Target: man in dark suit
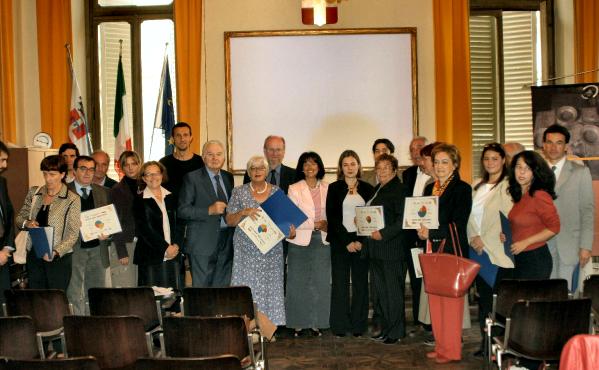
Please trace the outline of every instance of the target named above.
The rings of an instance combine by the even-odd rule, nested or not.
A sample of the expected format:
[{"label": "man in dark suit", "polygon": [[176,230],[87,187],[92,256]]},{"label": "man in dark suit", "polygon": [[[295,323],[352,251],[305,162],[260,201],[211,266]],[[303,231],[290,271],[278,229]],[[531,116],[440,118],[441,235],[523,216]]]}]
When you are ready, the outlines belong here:
[{"label": "man in dark suit", "polygon": [[[431,177],[423,171],[420,151],[427,143],[427,138],[419,136],[412,139],[409,147],[411,160],[413,165],[405,170],[402,174],[402,179],[405,186],[407,197],[416,196],[422,196],[426,184],[428,184]],[[413,230],[407,231],[407,238],[408,242],[405,247],[406,257],[404,260],[407,266],[404,266],[404,274],[407,268],[410,279],[410,285],[412,293],[412,307],[414,323],[418,324],[419,301],[421,288],[422,278],[416,278],[414,266],[411,255],[411,249],[419,246],[417,233]],[[405,281],[405,273],[403,278]]]},{"label": "man in dark suit", "polygon": [[228,227],[224,219],[225,210],[233,188],[234,182],[232,173],[222,170],[225,157],[225,151],[222,143],[214,139],[205,143],[202,151],[205,167],[190,172],[184,177],[179,196],[178,217],[186,221],[187,225],[185,240],[185,250],[191,261],[192,283],[193,287],[222,287],[230,285],[233,253],[232,244],[233,228]]},{"label": "man in dark suit", "polygon": [[93,179],[93,183],[103,186],[107,188],[111,188],[118,183],[107,176],[107,171],[109,167],[110,159],[108,153],[102,150],[97,150],[93,152],[92,157],[96,164],[96,170]]},{"label": "man in dark suit", "polygon": [[[263,148],[264,154],[269,164],[269,172],[267,176],[267,182],[276,185],[287,194],[289,185],[290,185],[296,182],[295,175],[295,169],[289,167],[282,164],[285,154],[285,141],[284,137],[271,135],[265,139]],[[246,171],[243,182],[244,184],[250,182],[250,179]]]},{"label": "man in dark suit", "polygon": [[[85,242],[79,234],[79,238],[73,249],[72,266],[72,274],[67,293],[70,303],[73,304],[75,314],[80,315],[86,314],[87,289],[94,287],[106,287],[106,271],[109,266],[109,259],[108,248],[109,242],[105,236]],[[75,180],[67,185],[69,190],[79,195],[81,203],[81,212],[101,207],[110,204],[108,189],[102,186],[92,183],[96,164],[93,158],[88,156],[78,156],[73,163]]]},{"label": "man in dark suit", "polygon": [[[0,176],[0,265],[0,303],[5,302],[4,290],[11,288],[10,279],[9,268],[11,261],[11,254],[14,250],[14,230],[13,226],[14,212],[13,207],[8,195],[8,189],[6,179]],[[0,174],[7,168],[9,153],[8,149],[4,143],[0,141]]]}]

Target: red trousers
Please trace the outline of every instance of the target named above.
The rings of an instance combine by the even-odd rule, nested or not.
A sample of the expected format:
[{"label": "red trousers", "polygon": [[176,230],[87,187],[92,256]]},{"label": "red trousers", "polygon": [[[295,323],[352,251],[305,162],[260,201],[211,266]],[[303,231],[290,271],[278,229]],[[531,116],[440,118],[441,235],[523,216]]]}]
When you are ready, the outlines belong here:
[{"label": "red trousers", "polygon": [[462,344],[461,340],[464,309],[464,297],[456,298],[452,298],[429,294],[429,302],[432,325],[433,332],[435,339],[435,352],[442,357],[453,360],[461,360],[461,354]]}]

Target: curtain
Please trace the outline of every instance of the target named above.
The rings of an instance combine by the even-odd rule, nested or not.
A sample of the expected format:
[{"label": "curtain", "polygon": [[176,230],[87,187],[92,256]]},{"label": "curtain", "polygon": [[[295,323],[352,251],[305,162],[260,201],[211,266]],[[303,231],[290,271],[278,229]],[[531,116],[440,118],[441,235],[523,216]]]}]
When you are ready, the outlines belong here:
[{"label": "curtain", "polygon": [[192,131],[195,138],[191,145],[191,149],[195,152],[199,152],[200,146],[200,99],[201,77],[202,17],[202,0],[174,0],[174,15],[175,37],[177,95],[177,120],[186,122],[192,127]]},{"label": "curtain", "polygon": [[[596,69],[599,67],[598,58],[599,60],[599,30],[597,27],[597,21],[599,18],[599,3],[595,0],[574,0],[574,26],[575,69],[575,73]],[[576,76],[576,83],[593,82],[598,82],[599,72],[591,72]]]},{"label": "curtain", "polygon": [[436,140],[455,144],[461,152],[461,177],[466,181],[471,181],[472,161],[471,114],[469,36],[469,0],[433,0],[435,63],[436,133]]},{"label": "curtain", "polygon": [[36,6],[40,92],[41,124],[42,131],[49,133],[52,137],[54,148],[65,142],[69,142],[68,133],[70,110],[71,79],[68,62],[68,58],[65,44],[72,44],[71,17],[71,0],[37,0]]},{"label": "curtain", "polygon": [[9,142],[16,143],[15,97],[14,82],[14,57],[13,34],[13,19],[12,0],[0,0],[0,59],[2,62],[0,64],[0,138],[5,142]]}]

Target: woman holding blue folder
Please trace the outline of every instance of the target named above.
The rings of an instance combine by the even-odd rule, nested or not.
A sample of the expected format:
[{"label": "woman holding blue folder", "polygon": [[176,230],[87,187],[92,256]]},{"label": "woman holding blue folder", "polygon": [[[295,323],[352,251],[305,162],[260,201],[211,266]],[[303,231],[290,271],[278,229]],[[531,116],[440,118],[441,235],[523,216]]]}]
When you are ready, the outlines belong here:
[{"label": "woman holding blue folder", "polygon": [[74,246],[79,237],[80,219],[80,202],[78,194],[68,191],[65,181],[68,166],[59,155],[53,155],[44,158],[40,165],[45,184],[40,187],[35,186],[30,189],[26,197],[24,204],[16,218],[16,224],[22,229],[27,229],[50,226],[54,228],[54,242],[52,246],[52,255],[46,255],[42,258],[37,258],[34,251],[31,247],[31,237],[28,241],[27,265],[29,288],[40,289],[61,289],[66,291],[70,281],[72,264],[71,259]]},{"label": "woman holding blue folder", "polygon": [[500,280],[507,278],[511,278],[514,266],[513,261],[504,253],[504,246],[499,237],[501,230],[500,212],[507,216],[512,208],[513,204],[511,196],[507,191],[509,185],[505,151],[500,143],[491,143],[484,146],[481,156],[481,166],[482,178],[474,185],[472,195],[473,199],[472,210],[468,222],[467,231],[469,243],[472,249],[469,254],[487,255],[491,263],[498,268],[494,283],[490,280],[483,278],[481,273],[476,277],[476,284],[479,295],[479,312],[478,316],[482,339],[480,350],[473,354],[478,357],[484,355],[484,334],[485,320],[492,309],[492,296]]}]

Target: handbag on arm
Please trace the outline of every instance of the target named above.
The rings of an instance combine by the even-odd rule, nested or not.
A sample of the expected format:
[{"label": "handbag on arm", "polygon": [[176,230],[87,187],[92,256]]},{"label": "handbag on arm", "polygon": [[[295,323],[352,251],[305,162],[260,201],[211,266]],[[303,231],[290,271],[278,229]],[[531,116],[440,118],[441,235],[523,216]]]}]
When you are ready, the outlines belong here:
[{"label": "handbag on arm", "polygon": [[449,231],[451,236],[454,254],[442,253],[445,246],[445,240],[442,241],[438,252],[432,253],[431,241],[427,241],[426,253],[418,255],[423,274],[425,293],[454,298],[464,297],[477,275],[480,268],[479,264],[469,259],[463,257],[456,225],[452,222],[449,226]]}]

